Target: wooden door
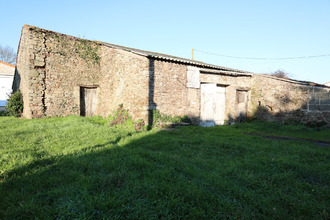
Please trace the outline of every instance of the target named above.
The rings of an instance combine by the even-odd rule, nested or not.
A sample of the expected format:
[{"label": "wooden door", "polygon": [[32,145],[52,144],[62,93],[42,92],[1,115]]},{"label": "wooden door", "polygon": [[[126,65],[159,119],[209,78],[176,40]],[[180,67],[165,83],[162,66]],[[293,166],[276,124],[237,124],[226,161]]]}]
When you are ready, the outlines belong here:
[{"label": "wooden door", "polygon": [[208,127],[218,125],[223,125],[224,123],[225,109],[225,87],[221,87],[216,85],[217,84],[201,84],[201,110],[200,125],[204,127]]},{"label": "wooden door", "polygon": [[94,116],[96,113],[96,102],[97,88],[80,87],[80,115],[83,116]]},{"label": "wooden door", "polygon": [[214,120],[216,125],[222,125],[224,124],[225,114],[225,87],[217,86],[216,89],[215,98],[214,103],[215,101],[215,109]]},{"label": "wooden door", "polygon": [[200,125],[204,127],[208,127],[213,126],[215,125],[214,118],[214,99],[216,87],[216,84],[201,84],[201,116]]},{"label": "wooden door", "polygon": [[247,115],[248,99],[248,91],[237,90],[236,94],[237,100],[237,120],[238,122],[242,122],[246,119]]}]

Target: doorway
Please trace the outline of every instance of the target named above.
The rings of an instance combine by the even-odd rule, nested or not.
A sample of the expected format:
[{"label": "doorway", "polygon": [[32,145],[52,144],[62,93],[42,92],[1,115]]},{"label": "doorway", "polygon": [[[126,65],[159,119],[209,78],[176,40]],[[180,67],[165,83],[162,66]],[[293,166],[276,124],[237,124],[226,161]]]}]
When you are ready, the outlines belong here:
[{"label": "doorway", "polygon": [[83,116],[94,116],[96,113],[96,108],[97,92],[97,88],[95,87],[80,87],[80,115]]},{"label": "doorway", "polygon": [[236,93],[237,112],[237,122],[243,122],[245,121],[247,117],[248,99],[248,91],[242,90],[237,90]]},{"label": "doorway", "polygon": [[208,127],[218,125],[222,125],[224,124],[225,114],[225,86],[220,86],[216,84],[212,84],[204,83],[206,84],[201,84],[201,116],[200,125],[204,127]]}]

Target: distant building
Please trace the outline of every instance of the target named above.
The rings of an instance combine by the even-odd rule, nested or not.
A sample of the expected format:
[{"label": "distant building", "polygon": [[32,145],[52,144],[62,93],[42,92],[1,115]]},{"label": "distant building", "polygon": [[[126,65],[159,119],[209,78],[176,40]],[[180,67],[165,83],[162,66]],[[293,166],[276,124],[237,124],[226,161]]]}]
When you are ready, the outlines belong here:
[{"label": "distant building", "polygon": [[3,109],[7,102],[9,95],[12,91],[12,86],[15,70],[15,66],[4,62],[0,61],[0,109]]}]

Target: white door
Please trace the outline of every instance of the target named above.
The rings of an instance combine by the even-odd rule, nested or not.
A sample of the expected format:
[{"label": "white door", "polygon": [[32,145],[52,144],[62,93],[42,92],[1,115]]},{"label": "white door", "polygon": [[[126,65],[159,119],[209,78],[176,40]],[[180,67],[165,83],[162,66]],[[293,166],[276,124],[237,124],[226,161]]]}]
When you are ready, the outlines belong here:
[{"label": "white door", "polygon": [[225,112],[225,87],[223,87],[217,86],[216,88],[215,101],[214,99],[215,105],[215,109],[214,120],[216,125],[222,125],[224,124]]},{"label": "white door", "polygon": [[223,125],[224,123],[225,107],[225,87],[220,87],[215,84],[201,84],[201,116],[200,125],[204,127],[208,127],[218,125]]}]

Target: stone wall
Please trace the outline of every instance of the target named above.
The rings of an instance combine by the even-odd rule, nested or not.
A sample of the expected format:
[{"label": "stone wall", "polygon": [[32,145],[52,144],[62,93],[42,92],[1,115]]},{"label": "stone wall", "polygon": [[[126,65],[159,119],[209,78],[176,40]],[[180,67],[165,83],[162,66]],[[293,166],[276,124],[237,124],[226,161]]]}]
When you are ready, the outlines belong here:
[{"label": "stone wall", "polygon": [[[223,74],[217,74],[204,72],[199,74],[200,68],[177,63],[159,60],[152,60],[151,62],[153,67],[151,71],[153,75],[151,90],[152,95],[151,96],[153,104],[150,109],[158,109],[161,113],[174,116],[175,115],[182,116],[186,115],[192,119],[193,123],[198,124],[200,119],[201,104],[200,83],[213,83],[225,86],[226,88],[226,107],[225,114],[227,123],[236,121],[238,116],[237,99],[237,91],[243,90],[250,94],[251,80],[251,76],[234,76]],[[198,86],[190,86],[187,82],[187,73],[192,69],[197,70],[199,75],[196,80],[198,80]],[[188,82],[194,84],[196,83],[190,82]]]},{"label": "stone wall", "polygon": [[59,35],[55,33],[46,32],[44,45],[40,44],[38,45],[43,46],[46,53],[37,54],[36,59],[35,66],[39,67],[38,71],[43,71],[44,79],[43,78],[44,88],[44,114],[48,116],[53,116],[80,115],[80,86],[99,86],[102,76],[100,65],[100,46],[93,42],[79,39],[67,36]]},{"label": "stone wall", "polygon": [[97,50],[99,46],[94,43],[76,38],[48,31],[25,25],[22,31],[21,39],[18,53],[17,72],[19,76],[14,79],[20,79],[19,87],[23,94],[24,108],[23,116],[27,118],[49,116],[63,116],[73,114],[79,114],[79,85],[89,84],[98,84],[101,75],[98,57],[90,57],[90,54],[97,55]]},{"label": "stone wall", "polygon": [[17,69],[15,79],[17,85],[23,94],[24,108],[23,116],[30,118],[34,117],[80,115],[80,87],[93,87],[97,88],[97,100],[96,115],[107,116],[121,104],[129,110],[134,119],[141,118],[147,120],[148,104],[147,87],[149,74],[148,67],[148,59],[144,57],[116,49],[110,48],[92,41],[85,40],[25,25],[22,31],[18,55]]},{"label": "stone wall", "polygon": [[199,89],[187,88],[187,65],[171,62],[159,60],[150,59],[151,67],[151,72],[153,76],[151,81],[150,92],[151,93],[150,97],[151,109],[157,109],[162,113],[167,115],[176,116],[182,116],[186,115],[192,119],[196,119],[199,115]]},{"label": "stone wall", "polygon": [[[237,95],[238,91],[246,91],[248,94],[248,100],[252,97],[249,96],[251,95],[250,91],[251,85],[251,76],[233,76],[229,75],[213,74],[205,72],[200,75],[200,81],[203,83],[215,83],[222,86],[225,86],[225,119],[228,123],[232,123],[237,120],[239,114],[238,110]],[[250,110],[251,108],[248,101],[248,106],[247,105],[248,115],[246,116],[250,116],[251,112]]]},{"label": "stone wall", "polygon": [[241,73],[203,68],[203,64],[184,64],[179,61],[169,61],[161,58],[157,58],[141,53],[99,42],[85,40],[25,25],[23,28],[19,47],[14,87],[23,93],[24,109],[23,116],[30,118],[34,117],[53,116],[80,115],[81,88],[95,88],[96,92],[96,106],[95,114],[105,117],[114,111],[121,104],[127,109],[134,120],[142,119],[146,122],[150,122],[149,110],[157,109],[163,114],[174,116],[189,116],[196,125],[200,121],[201,105],[200,83],[210,83],[225,87],[225,122],[230,123],[241,119],[242,111],[246,116],[269,120],[277,120],[281,121],[294,120],[305,123],[315,122],[319,123],[323,122],[330,123],[330,97],[329,88],[316,87],[297,81],[281,79],[263,75]]},{"label": "stone wall", "polygon": [[29,90],[35,84],[33,83],[34,77],[31,76],[31,72],[35,71],[34,66],[34,47],[36,47],[37,42],[34,41],[32,34],[27,26],[24,26],[22,30],[17,57],[17,62],[14,79],[13,88],[15,91],[19,89],[23,95],[23,101],[24,105],[23,114],[24,117],[32,118],[33,115],[32,112],[38,105],[37,100],[35,104],[33,102],[33,91]]},{"label": "stone wall", "polygon": [[123,104],[124,108],[129,110],[130,115],[132,116],[134,120],[143,119],[146,123],[148,120],[148,103],[149,105],[148,97],[149,93],[148,89],[149,79],[149,60],[145,57],[136,55],[132,53],[107,47],[102,47],[102,51],[101,68],[102,78],[100,82],[100,88],[103,88],[100,92],[100,101],[98,114],[104,116],[116,109],[117,109],[119,104]]},{"label": "stone wall", "polygon": [[289,121],[294,121],[307,124],[310,123],[330,123],[330,88],[312,86],[307,83],[268,76],[255,74],[253,78],[253,82],[251,98],[251,104],[253,116],[259,119],[284,122]]}]

